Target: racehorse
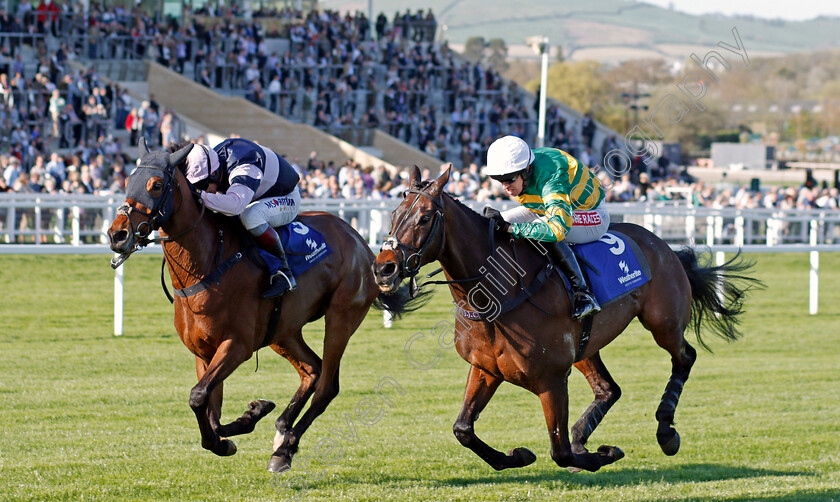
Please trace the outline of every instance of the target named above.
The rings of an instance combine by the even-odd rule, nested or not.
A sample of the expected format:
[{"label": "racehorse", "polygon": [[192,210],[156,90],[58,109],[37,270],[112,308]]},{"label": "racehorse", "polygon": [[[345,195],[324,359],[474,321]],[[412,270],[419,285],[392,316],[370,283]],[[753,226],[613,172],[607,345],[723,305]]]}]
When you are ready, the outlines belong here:
[{"label": "racehorse", "polygon": [[[333,253],[298,277],[298,289],[282,297],[282,316],[270,323],[275,300],[261,298],[261,293],[268,285],[268,274],[249,257],[253,249],[239,231],[240,221],[207,211],[198,202],[197,191],[184,176],[185,160],[192,144],[175,152],[157,151],[144,153],[138,167],[127,180],[126,198],[108,231],[111,249],[120,255],[111,263],[116,267],[137,250],[151,242],[161,242],[172,284],[176,290],[174,323],[181,341],[195,355],[198,383],[191,390],[189,404],[197,418],[203,447],[222,457],[235,454],[236,446],[228,437],[253,432],[256,423],[275,408],[269,400],[252,401],[243,416],[228,424],[220,424],[224,380],[256,351],[266,345],[292,363],[300,377],[300,386],[276,422],[275,450],[267,468],[273,472],[288,470],[303,433],[339,392],[339,364],[349,339],[372,306],[397,312],[414,309],[407,294],[381,297],[370,270],[375,257],[362,237],[348,223],[326,212],[304,212],[298,220],[323,234]],[[302,326],[324,316],[325,322],[323,360],[303,341]],[[160,229],[161,239],[149,239],[151,231]],[[311,396],[310,406],[299,420],[295,422]]]},{"label": "racehorse", "polygon": [[[693,326],[700,344],[707,347],[700,337],[700,326],[711,327],[715,333],[730,341],[739,337],[737,329],[746,290],[760,282],[740,274],[752,266],[737,257],[720,267],[698,265],[696,252],[688,248],[675,252],[654,234],[637,225],[620,223],[611,227],[636,241],[650,266],[651,280],[605,307],[592,321],[588,332],[583,321],[571,320],[572,307],[565,287],[558,281],[546,281],[541,287],[524,284],[524,278],[539,277],[542,270],[552,269],[536,244],[500,237],[494,222],[479,215],[442,190],[449,179],[449,168],[435,180],[421,182],[419,172],[415,167],[405,198],[392,215],[392,230],[373,266],[376,280],[383,292],[395,291],[403,279],[409,278],[416,288],[415,277],[422,265],[438,260],[447,279],[436,283],[447,283],[459,312],[454,337],[458,354],[471,365],[467,379],[463,407],[452,429],[459,442],[497,470],[527,466],[537,457],[527,448],[516,448],[505,454],[484,443],[474,432],[474,422],[504,380],[531,391],[540,398],[550,438],[552,460],[574,472],[584,469],[594,471],[625,456],[618,447],[603,445],[591,453],[584,447],[589,437],[622,392],[600,358],[599,351],[617,337],[635,317],[653,334],[655,342],[671,355],[672,372],[656,414],[658,443],[666,455],[676,455],[681,440],[672,423],[683,385],[696,358],[696,350],[683,338],[686,327]],[[489,317],[478,314],[491,303],[515,305],[512,293],[490,284],[505,285],[502,277],[491,278],[490,257],[502,263],[501,254],[511,255],[522,270],[519,285],[522,291],[532,295],[509,309],[494,309]],[[567,381],[572,365],[582,372],[591,386],[596,398],[573,427],[569,441]],[[501,296],[493,303],[488,292]],[[498,236],[503,242],[497,248],[493,243]]]}]

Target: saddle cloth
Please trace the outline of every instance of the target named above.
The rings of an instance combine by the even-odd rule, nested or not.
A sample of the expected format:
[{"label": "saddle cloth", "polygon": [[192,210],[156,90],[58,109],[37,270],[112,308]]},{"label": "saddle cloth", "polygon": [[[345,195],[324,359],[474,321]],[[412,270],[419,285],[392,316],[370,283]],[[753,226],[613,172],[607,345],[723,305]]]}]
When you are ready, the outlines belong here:
[{"label": "saddle cloth", "polygon": [[573,249],[580,258],[581,267],[587,275],[590,283],[590,287],[598,302],[603,305],[637,288],[650,280],[650,267],[637,244],[627,236],[619,232],[609,231],[598,240],[593,242],[573,245]]},{"label": "saddle cloth", "polygon": [[[310,268],[330,255],[332,251],[320,232],[298,221],[293,222],[278,229],[288,262],[294,276],[298,277]],[[278,270],[280,263],[278,259],[270,253],[260,249],[260,255],[266,263],[271,274]]]}]

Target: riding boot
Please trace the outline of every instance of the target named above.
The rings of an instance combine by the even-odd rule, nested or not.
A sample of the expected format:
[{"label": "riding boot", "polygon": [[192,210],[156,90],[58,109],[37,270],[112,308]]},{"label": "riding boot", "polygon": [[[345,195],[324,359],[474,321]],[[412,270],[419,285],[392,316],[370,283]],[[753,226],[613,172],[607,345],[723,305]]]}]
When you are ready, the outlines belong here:
[{"label": "riding boot", "polygon": [[581,270],[575,254],[565,241],[561,241],[552,246],[548,246],[549,253],[569,280],[574,294],[574,311],[572,317],[574,319],[581,319],[585,316],[599,312],[601,308],[591,291]]},{"label": "riding boot", "polygon": [[262,294],[262,298],[271,298],[280,296],[288,292],[293,290],[297,287],[295,279],[290,269],[281,240],[277,232],[273,228],[269,227],[260,235],[256,237],[259,247],[277,257],[280,262],[280,267],[270,278],[271,287]]}]

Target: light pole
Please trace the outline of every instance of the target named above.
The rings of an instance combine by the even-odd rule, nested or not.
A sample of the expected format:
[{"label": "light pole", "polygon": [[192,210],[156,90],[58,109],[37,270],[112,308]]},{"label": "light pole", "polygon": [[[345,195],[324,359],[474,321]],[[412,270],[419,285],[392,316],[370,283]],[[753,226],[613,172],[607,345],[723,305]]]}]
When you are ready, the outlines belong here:
[{"label": "light pole", "polygon": [[629,118],[628,114],[629,110],[633,110],[634,120],[634,127],[639,121],[639,109],[646,111],[649,109],[649,105],[644,105],[640,103],[640,98],[650,98],[652,94],[646,93],[640,93],[638,87],[638,81],[634,81],[633,86],[633,93],[623,92],[621,95],[623,101],[625,105],[625,128],[629,131],[630,129]]},{"label": "light pole", "polygon": [[539,101],[538,127],[536,143],[535,147],[543,147],[545,143],[546,100],[547,90],[547,76],[548,64],[549,42],[548,37],[544,36],[535,36],[526,38],[527,43],[536,53],[541,55],[540,103]]}]

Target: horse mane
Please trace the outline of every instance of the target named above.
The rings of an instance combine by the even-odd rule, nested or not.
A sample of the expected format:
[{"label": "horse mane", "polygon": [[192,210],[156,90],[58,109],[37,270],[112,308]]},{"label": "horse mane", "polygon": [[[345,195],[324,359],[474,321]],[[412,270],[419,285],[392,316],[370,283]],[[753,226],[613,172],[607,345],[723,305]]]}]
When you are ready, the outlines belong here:
[{"label": "horse mane", "polygon": [[[521,253],[527,253],[522,256],[529,256],[528,253],[536,253],[541,256],[535,258],[539,260],[539,263],[544,263],[545,258],[542,258],[546,251],[539,251],[541,245],[525,244],[525,239],[515,239],[511,240],[509,235],[505,234],[497,242],[496,246],[505,246],[506,249],[515,247]],[[465,204],[452,194],[444,191],[443,195],[461,209],[470,224],[482,229],[487,229],[489,223],[488,218],[477,212]],[[420,183],[416,188],[423,190],[433,183],[433,180],[427,180]],[[497,229],[496,234],[500,232]]]},{"label": "horse mane", "polygon": [[[457,206],[461,208],[464,212],[474,223],[486,226],[487,224],[487,218],[478,213],[462,202],[457,197],[445,191],[442,193],[450,200],[454,202]],[[424,190],[434,183],[434,180],[423,180],[415,187],[419,190]]]},{"label": "horse mane", "polygon": [[457,198],[448,192],[444,192],[448,197],[451,200],[464,211],[467,216],[476,223],[480,223],[481,225],[486,226],[488,218],[483,216],[462,202]]}]

